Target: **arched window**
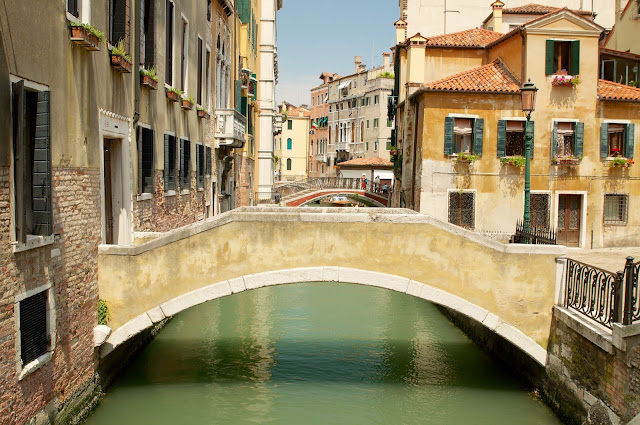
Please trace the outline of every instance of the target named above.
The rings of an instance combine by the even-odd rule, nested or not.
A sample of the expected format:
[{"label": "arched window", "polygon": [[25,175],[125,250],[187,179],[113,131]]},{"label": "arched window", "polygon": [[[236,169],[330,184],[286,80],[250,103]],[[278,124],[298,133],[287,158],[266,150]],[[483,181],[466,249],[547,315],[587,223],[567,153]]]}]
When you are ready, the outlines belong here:
[{"label": "arched window", "polygon": [[293,139],[289,138],[287,140],[287,150],[291,150],[292,148],[292,140]]},{"label": "arched window", "polygon": [[360,135],[361,135],[360,141],[363,142],[364,130],[364,121],[361,121]]},{"label": "arched window", "polygon": [[289,158],[288,157],[286,164],[287,164],[286,166],[288,171],[290,171],[292,167],[292,160]]},{"label": "arched window", "polygon": [[355,122],[352,122],[351,129],[351,143],[355,143]]}]

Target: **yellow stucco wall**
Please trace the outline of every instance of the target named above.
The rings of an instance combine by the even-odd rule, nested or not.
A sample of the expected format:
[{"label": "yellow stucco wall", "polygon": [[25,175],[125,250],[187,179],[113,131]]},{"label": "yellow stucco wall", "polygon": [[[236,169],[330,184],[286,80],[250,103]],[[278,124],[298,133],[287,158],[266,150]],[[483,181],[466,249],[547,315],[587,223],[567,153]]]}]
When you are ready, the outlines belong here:
[{"label": "yellow stucco wall", "polygon": [[[374,222],[368,219],[368,213],[346,214],[302,214],[298,211],[279,209],[271,213],[251,214],[251,208],[245,212],[231,213],[229,223],[217,225],[215,219],[200,225],[200,231],[185,231],[185,235],[196,233],[189,237],[162,245],[162,238],[150,244],[158,244],[155,249],[144,250],[145,245],[134,248],[112,248],[110,252],[102,249],[99,258],[99,297],[108,303],[111,319],[110,325],[114,330],[146,311],[183,294],[213,283],[253,273],[302,267],[337,266],[380,272],[404,277],[436,287],[462,298],[493,313],[503,320],[519,329],[545,348],[554,300],[557,252],[516,254],[505,252],[501,244],[479,243],[476,236],[444,223],[435,223],[424,216],[394,213]],[[142,250],[134,255],[121,255],[131,249]]]},{"label": "yellow stucco wall", "polygon": [[620,18],[616,20],[614,30],[609,39],[605,47],[609,49],[624,51],[630,51],[631,53],[640,54],[640,46],[637,41],[638,34],[640,34],[640,16],[638,13],[638,8],[634,0],[630,0],[630,3]]},{"label": "yellow stucco wall", "polygon": [[500,59],[517,80],[522,80],[522,59],[523,61],[522,52],[523,51],[522,44],[522,37],[519,35],[515,35],[492,47],[487,53],[487,63],[491,62],[496,59]]},{"label": "yellow stucco wall", "polygon": [[427,47],[425,50],[425,68],[424,66],[425,75],[423,83],[433,82],[458,73],[462,71],[484,65],[485,53],[484,49],[452,49]]}]

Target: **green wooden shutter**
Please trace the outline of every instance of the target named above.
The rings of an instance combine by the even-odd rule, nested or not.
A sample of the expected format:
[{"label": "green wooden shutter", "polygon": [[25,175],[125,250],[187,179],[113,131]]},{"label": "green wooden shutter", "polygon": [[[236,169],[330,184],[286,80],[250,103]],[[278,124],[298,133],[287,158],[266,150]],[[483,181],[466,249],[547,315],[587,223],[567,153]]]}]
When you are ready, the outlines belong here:
[{"label": "green wooden shutter", "polygon": [[137,136],[136,141],[137,145],[138,171],[138,177],[137,181],[138,187],[137,193],[139,194],[143,193],[143,182],[142,159],[143,146],[142,133],[142,127],[138,126],[136,134]]},{"label": "green wooden shutter", "polygon": [[506,120],[499,120],[497,130],[497,157],[504,157],[506,154]]},{"label": "green wooden shutter", "polygon": [[212,152],[211,147],[207,146],[206,149],[206,157],[205,161],[206,165],[206,174],[210,176],[212,172],[211,155]]},{"label": "green wooden shutter", "polygon": [[557,147],[558,149],[557,142],[557,129],[558,123],[554,122],[553,126],[552,135],[551,145],[552,151],[552,157],[555,157],[557,153]]},{"label": "green wooden shutter", "polygon": [[24,138],[24,120],[25,102],[24,81],[22,80],[12,84],[13,121],[14,155],[14,166],[16,212],[16,239],[20,242],[26,242],[27,236],[26,221],[26,206],[29,201],[28,192],[25,188],[26,174],[26,163],[27,149]]},{"label": "green wooden shutter", "polygon": [[242,94],[242,84],[241,80],[236,80],[235,83],[235,100],[234,98],[235,105],[235,109],[240,113],[244,112],[241,110],[242,106],[241,96]]},{"label": "green wooden shutter", "polygon": [[627,124],[626,129],[626,137],[625,156],[628,158],[633,158],[634,154],[635,124]]},{"label": "green wooden shutter", "polygon": [[574,129],[575,133],[574,142],[574,156],[579,157],[583,156],[583,152],[584,130],[584,123],[580,122],[576,122]]},{"label": "green wooden shutter", "polygon": [[535,125],[534,121],[529,121],[529,122],[525,124],[525,137],[528,131],[529,135],[530,133],[531,139],[531,145],[530,156],[531,160],[534,156],[535,146]]},{"label": "green wooden shutter", "polygon": [[554,73],[554,40],[546,40],[545,66],[545,74],[549,75]]},{"label": "green wooden shutter", "polygon": [[165,134],[164,137],[164,185],[165,191],[169,190],[170,176],[170,163],[169,159],[170,153],[170,146],[169,135]]},{"label": "green wooden shutter", "polygon": [[580,71],[580,41],[576,40],[571,42],[570,61],[570,75],[579,75]]},{"label": "green wooden shutter", "polygon": [[482,156],[483,146],[484,123],[484,119],[479,118],[474,120],[473,125],[473,154],[478,156]]},{"label": "green wooden shutter", "polygon": [[445,117],[445,127],[444,150],[444,155],[453,155],[454,135],[454,123],[455,119],[452,117]]},{"label": "green wooden shutter", "polygon": [[53,234],[53,224],[51,190],[51,153],[50,130],[50,91],[43,91],[38,93],[37,101],[35,139],[33,158],[32,190],[33,234],[38,235],[45,236]]},{"label": "green wooden shutter", "polygon": [[601,158],[605,158],[608,157],[609,151],[608,125],[608,123],[602,123],[601,125],[600,138],[600,154]]}]

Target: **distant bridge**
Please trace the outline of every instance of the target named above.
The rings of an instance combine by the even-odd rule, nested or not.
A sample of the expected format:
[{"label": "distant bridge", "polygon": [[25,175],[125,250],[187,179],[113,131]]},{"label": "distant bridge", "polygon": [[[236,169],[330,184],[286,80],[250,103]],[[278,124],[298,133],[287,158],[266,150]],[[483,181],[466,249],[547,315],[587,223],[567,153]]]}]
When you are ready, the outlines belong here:
[{"label": "distant bridge", "polygon": [[459,312],[475,320],[506,339],[544,366],[553,308],[557,298],[556,278],[562,267],[557,258],[565,255],[566,247],[537,245],[507,245],[493,241],[475,233],[409,210],[361,208],[357,209],[287,208],[273,207],[244,207],[170,232],[139,246],[99,246],[99,296],[108,304],[113,332],[101,349],[101,355],[105,356],[121,343],[167,317],[206,301],[246,290],[280,284],[312,281],[332,281],[377,286],[419,297]]}]

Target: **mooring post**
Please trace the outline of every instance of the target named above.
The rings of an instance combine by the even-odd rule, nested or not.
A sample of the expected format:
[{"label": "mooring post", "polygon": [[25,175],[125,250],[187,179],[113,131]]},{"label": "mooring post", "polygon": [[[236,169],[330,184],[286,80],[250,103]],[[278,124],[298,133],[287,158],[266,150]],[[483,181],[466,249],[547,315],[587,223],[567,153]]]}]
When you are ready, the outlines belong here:
[{"label": "mooring post", "polygon": [[632,312],[633,304],[632,306],[633,283],[634,279],[633,272],[633,262],[634,258],[630,256],[626,258],[625,271],[625,281],[624,298],[622,320],[622,325],[630,325],[632,322]]},{"label": "mooring post", "polygon": [[612,323],[622,323],[624,319],[623,309],[623,289],[624,271],[618,271],[615,278],[614,285],[614,302],[612,316]]}]

